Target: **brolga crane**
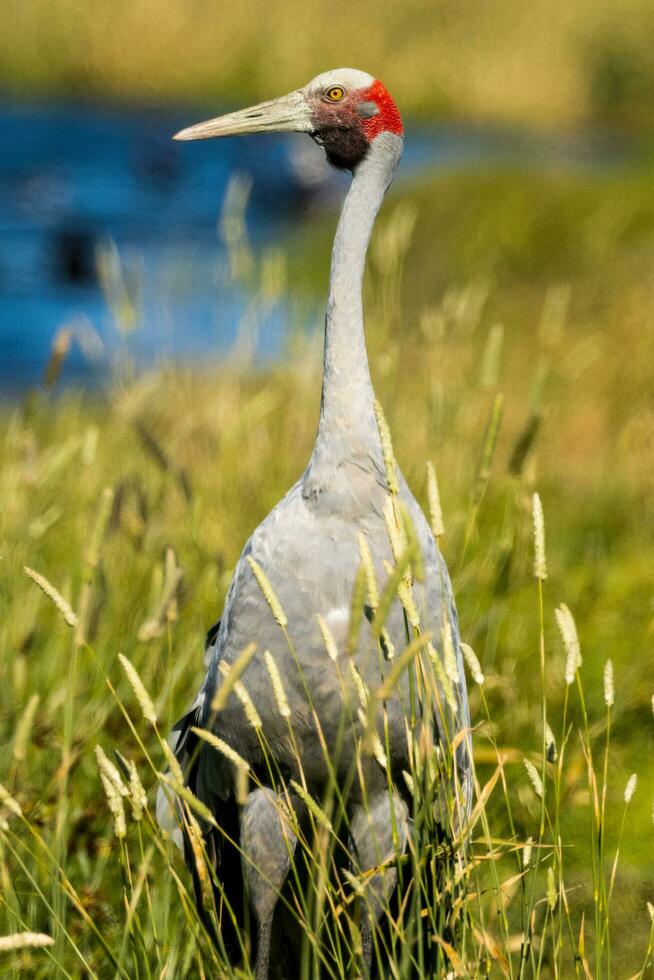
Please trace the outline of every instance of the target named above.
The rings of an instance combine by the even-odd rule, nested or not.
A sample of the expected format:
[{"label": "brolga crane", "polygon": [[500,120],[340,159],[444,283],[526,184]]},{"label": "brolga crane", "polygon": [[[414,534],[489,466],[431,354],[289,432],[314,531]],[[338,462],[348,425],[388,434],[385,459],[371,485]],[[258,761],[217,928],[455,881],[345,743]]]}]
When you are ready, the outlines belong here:
[{"label": "brolga crane", "polygon": [[[318,800],[331,772],[340,781],[348,817],[348,845],[354,867],[368,878],[368,899],[359,916],[364,973],[370,972],[374,930],[397,880],[397,870],[375,871],[392,850],[402,853],[411,832],[410,801],[400,788],[402,771],[408,769],[407,703],[411,697],[410,670],[405,670],[383,703],[387,765],[400,779],[393,784],[372,752],[361,759],[356,750],[357,717],[343,725],[344,708],[342,659],[353,665],[364,691],[377,689],[408,641],[407,611],[396,597],[380,632],[366,605],[355,649],[350,649],[352,598],[361,563],[362,537],[381,590],[395,567],[388,529],[389,479],[368,365],[364,333],[362,286],[366,253],[376,215],[397,168],[403,148],[403,125],[396,105],[381,82],[361,70],[337,69],[317,76],[303,88],[282,97],[184,129],[175,139],[190,140],[268,132],[306,132],[323,148],[330,163],[353,174],[334,240],[325,326],[322,395],[316,441],[304,474],[250,537],[236,566],[220,621],[209,636],[206,660],[209,669],[197,699],[173,731],[172,742],[188,787],[211,812],[216,824],[203,824],[204,838],[221,894],[228,896],[237,918],[248,900],[257,925],[256,978],[265,980],[271,970],[289,978],[299,973],[299,962],[286,947],[280,966],[270,948],[274,914],[298,844],[289,811],[301,821],[311,794]],[[448,573],[429,525],[399,470],[395,498],[411,525],[422,556],[423,574],[412,585],[421,626],[441,647],[447,632],[450,652],[450,719],[432,705],[429,724],[436,746],[455,740],[453,774],[464,813],[470,797],[469,715],[456,612]],[[238,677],[260,717],[260,729],[249,724],[243,700],[232,691],[218,710],[215,703],[229,670],[255,643],[257,648]],[[258,781],[238,804],[235,770],[228,757],[197,736],[197,729],[207,730],[247,761]],[[160,792],[159,806],[162,824],[174,814],[170,798]],[[271,588],[283,611],[283,629],[269,602]],[[192,872],[195,864],[187,827],[185,852]],[[304,800],[288,788],[293,781],[304,788]],[[263,741],[275,764],[263,760]],[[283,685],[285,703],[281,711],[278,686]]]}]

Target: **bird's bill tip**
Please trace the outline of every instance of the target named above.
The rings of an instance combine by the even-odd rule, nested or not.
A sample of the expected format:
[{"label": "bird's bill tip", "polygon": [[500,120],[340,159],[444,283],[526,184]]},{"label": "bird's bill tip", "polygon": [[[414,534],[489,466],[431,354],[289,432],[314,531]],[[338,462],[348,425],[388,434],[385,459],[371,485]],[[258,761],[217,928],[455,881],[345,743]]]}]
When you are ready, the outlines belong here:
[{"label": "bird's bill tip", "polygon": [[231,118],[237,114],[231,114],[219,117],[187,127],[174,134],[173,140],[178,141],[189,141],[213,138],[224,136],[237,135],[247,132],[242,125],[237,127],[237,121]]},{"label": "bird's bill tip", "polygon": [[172,136],[172,139],[176,141],[189,141],[198,138],[192,131],[196,129],[195,125],[190,127],[187,127],[179,131]]}]

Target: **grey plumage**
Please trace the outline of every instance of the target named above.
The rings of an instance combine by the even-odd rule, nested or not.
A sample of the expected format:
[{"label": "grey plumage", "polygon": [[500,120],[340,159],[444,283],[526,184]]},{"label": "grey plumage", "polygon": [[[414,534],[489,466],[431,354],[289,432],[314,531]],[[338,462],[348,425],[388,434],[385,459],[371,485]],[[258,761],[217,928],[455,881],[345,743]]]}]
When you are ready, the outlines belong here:
[{"label": "grey plumage", "polygon": [[[199,750],[189,735],[191,724],[209,728],[261,772],[263,760],[259,736],[247,721],[241,700],[233,693],[217,716],[210,706],[223,679],[220,664],[232,665],[246,645],[256,643],[256,651],[240,678],[261,717],[262,731],[281,773],[288,779],[304,779],[310,791],[320,792],[331,765],[344,781],[354,762],[357,697],[356,683],[343,699],[340,667],[327,655],[317,616],[323,617],[342,656],[347,641],[352,594],[361,558],[359,536],[365,536],[381,590],[393,559],[384,513],[389,494],[365,346],[361,291],[365,254],[375,218],[403,150],[401,135],[382,131],[356,166],[335,237],[326,321],[322,399],[316,444],[305,473],[250,537],[234,572],[219,627],[207,654],[207,674],[198,697],[173,740],[193,792],[214,811],[219,824],[234,800],[233,774],[229,763],[204,745]],[[433,726],[436,741],[470,725],[456,611],[447,569],[421,509],[400,474],[398,495],[413,525],[424,560],[424,580],[413,585],[422,629],[431,631],[439,647],[445,623],[449,623],[456,662],[456,712],[434,713]],[[259,924],[269,928],[276,898],[288,871],[294,845],[275,811],[273,790],[250,795],[241,823],[241,840],[251,901]],[[366,870],[385,860],[391,850],[402,851],[407,839],[407,805],[397,796],[394,844],[385,772],[371,756],[364,761],[366,802],[355,779],[348,798],[354,865]],[[392,771],[407,767],[406,719],[410,697],[407,671],[385,704]],[[390,667],[379,652],[370,621],[364,618],[352,660],[366,689],[375,690]],[[396,881],[391,868],[370,878],[363,933],[367,961],[372,948],[371,931]],[[256,560],[279,598],[287,618],[292,650],[275,620],[247,559]],[[407,645],[406,619],[401,604],[395,598],[385,625],[390,639],[399,652]],[[263,655],[268,650],[277,665],[292,713],[288,720],[281,715]],[[326,84],[349,86],[360,73],[342,70],[320,77],[303,90],[306,98]],[[463,738],[456,757],[464,804],[470,793],[469,744]],[[266,975],[267,950],[257,962],[257,980]],[[262,879],[251,871],[258,855],[266,864]],[[327,761],[315,725],[316,716],[327,748]],[[270,842],[271,853],[264,853],[263,841]],[[215,844],[219,864],[222,841]]]}]

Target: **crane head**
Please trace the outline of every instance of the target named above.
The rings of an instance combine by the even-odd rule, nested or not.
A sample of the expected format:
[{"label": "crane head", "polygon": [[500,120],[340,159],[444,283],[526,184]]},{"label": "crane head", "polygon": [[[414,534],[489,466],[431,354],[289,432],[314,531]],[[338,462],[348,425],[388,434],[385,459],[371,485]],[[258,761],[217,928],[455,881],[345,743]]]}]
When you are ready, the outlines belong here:
[{"label": "crane head", "polygon": [[397,107],[383,84],[367,73],[353,69],[342,68],[320,74],[302,88],[281,97],[186,128],[174,136],[178,140],[190,140],[268,132],[306,132],[324,149],[330,162],[340,168],[352,170],[364,159],[375,139],[383,133],[390,133],[399,138],[403,135],[402,121]]}]

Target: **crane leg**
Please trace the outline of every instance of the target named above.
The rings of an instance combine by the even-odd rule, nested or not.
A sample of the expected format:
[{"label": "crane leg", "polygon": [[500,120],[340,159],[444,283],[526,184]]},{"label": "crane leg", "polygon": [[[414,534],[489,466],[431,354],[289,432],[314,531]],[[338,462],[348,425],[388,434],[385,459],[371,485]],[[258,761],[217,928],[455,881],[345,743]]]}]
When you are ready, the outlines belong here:
[{"label": "crane leg", "polygon": [[270,948],[272,924],[272,911],[266,918],[258,921],[257,952],[255,970],[255,980],[267,980],[269,971]]},{"label": "crane leg", "polygon": [[397,869],[390,863],[396,855],[401,855],[405,850],[408,834],[408,807],[398,795],[385,792],[355,808],[350,825],[355,870],[363,877],[364,893],[359,901],[363,967],[364,976],[370,976],[373,948],[373,931],[394,890],[397,880]]},{"label": "crane leg", "polygon": [[250,793],[242,810],[240,842],[243,855],[244,870],[249,900],[257,922],[257,953],[255,969],[256,980],[267,980],[269,971],[270,946],[273,915],[278,898],[289,871],[297,840],[292,827],[292,820],[284,798],[268,788],[261,788]]}]

